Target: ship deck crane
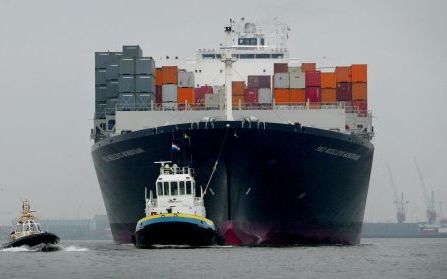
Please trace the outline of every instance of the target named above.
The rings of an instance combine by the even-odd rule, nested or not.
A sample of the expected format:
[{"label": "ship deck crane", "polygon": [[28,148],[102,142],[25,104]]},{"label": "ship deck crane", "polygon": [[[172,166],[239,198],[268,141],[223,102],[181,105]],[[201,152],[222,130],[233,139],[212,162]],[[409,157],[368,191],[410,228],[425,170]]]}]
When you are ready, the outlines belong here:
[{"label": "ship deck crane", "polygon": [[414,158],[414,161],[418,174],[423,190],[426,204],[426,208],[427,220],[428,224],[432,224],[436,223],[437,213],[436,214],[435,201],[435,195],[433,190],[430,197],[427,193],[426,186],[424,181],[422,173],[418,164],[416,158]]},{"label": "ship deck crane", "polygon": [[396,185],[395,185],[391,170],[387,162],[386,166],[387,166],[388,173],[393,191],[394,197],[394,204],[396,208],[396,214],[397,222],[400,223],[404,223],[406,219],[406,206],[409,202],[404,200],[403,193],[402,191],[401,196],[400,198],[399,198]]}]

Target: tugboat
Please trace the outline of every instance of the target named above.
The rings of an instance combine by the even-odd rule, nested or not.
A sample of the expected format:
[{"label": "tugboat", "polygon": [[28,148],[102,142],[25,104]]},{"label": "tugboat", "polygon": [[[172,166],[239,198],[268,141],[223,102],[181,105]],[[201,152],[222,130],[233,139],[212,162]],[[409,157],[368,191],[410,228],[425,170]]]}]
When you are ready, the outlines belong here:
[{"label": "tugboat", "polygon": [[210,220],[206,218],[206,212],[203,199],[204,195],[204,191],[200,187],[200,196],[196,196],[196,184],[193,174],[193,169],[188,167],[178,167],[176,164],[170,165],[171,161],[165,161],[161,162],[155,162],[160,164],[160,173],[156,181],[156,197],[154,198],[151,190],[148,198],[146,189],[145,194],[146,206],[145,210],[146,216],[137,222],[136,228],[133,238],[135,246],[139,248],[149,248],[155,245],[175,245],[206,246],[213,245],[216,232],[214,223]]},{"label": "tugboat", "polygon": [[10,235],[10,241],[2,246],[4,248],[10,248],[14,247],[27,246],[31,248],[38,248],[45,251],[50,250],[49,244],[50,245],[59,243],[59,237],[51,233],[46,232],[41,230],[40,224],[37,222],[35,217],[32,213],[36,211],[31,211],[30,206],[30,202],[26,199],[22,204],[22,212],[14,231]]}]

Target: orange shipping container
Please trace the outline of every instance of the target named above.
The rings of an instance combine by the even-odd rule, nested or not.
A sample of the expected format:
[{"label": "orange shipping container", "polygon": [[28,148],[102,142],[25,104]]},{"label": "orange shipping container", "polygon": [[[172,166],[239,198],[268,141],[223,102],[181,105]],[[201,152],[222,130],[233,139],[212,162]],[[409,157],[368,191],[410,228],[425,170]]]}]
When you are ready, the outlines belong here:
[{"label": "orange shipping container", "polygon": [[351,67],[349,66],[337,66],[335,71],[336,75],[336,82],[351,82],[352,79],[351,74]]},{"label": "orange shipping container", "polygon": [[162,76],[163,84],[173,84],[177,85],[178,81],[178,67],[176,66],[163,66],[162,69]]},{"label": "orange shipping container", "polygon": [[367,82],[367,65],[365,64],[354,64],[350,67],[352,67],[352,82]]},{"label": "orange shipping container", "polygon": [[321,75],[321,88],[336,88],[336,76],[335,72],[322,72]]},{"label": "orange shipping container", "polygon": [[177,90],[177,100],[178,104],[185,104],[186,101],[189,105],[190,104],[194,103],[194,88],[180,88],[180,86]]},{"label": "orange shipping container", "polygon": [[305,103],[305,90],[303,89],[290,89],[289,94],[290,98],[289,96],[290,103],[295,103],[293,104],[301,103]]},{"label": "orange shipping container", "polygon": [[276,105],[289,104],[290,102],[290,93],[289,89],[279,88],[275,88],[274,91],[274,95],[275,103]]},{"label": "orange shipping container", "polygon": [[301,65],[301,69],[303,72],[312,71],[316,71],[316,63],[302,63]]},{"label": "orange shipping container", "polygon": [[361,82],[363,83],[352,83],[352,100],[366,101],[367,99],[367,83]]},{"label": "orange shipping container", "polygon": [[336,89],[328,88],[324,88],[326,89],[322,89],[321,94],[321,103],[335,103],[336,101]]},{"label": "orange shipping container", "polygon": [[155,78],[156,86],[162,86],[163,82],[163,80],[162,69],[160,68],[156,68],[155,74]]},{"label": "orange shipping container", "polygon": [[244,95],[244,91],[246,86],[244,81],[233,81],[232,84],[232,95],[235,96],[242,96]]},{"label": "orange shipping container", "polygon": [[239,106],[240,103],[241,107],[244,103],[244,95],[240,96],[234,96],[233,94],[232,99],[232,106],[236,108],[240,107]]}]

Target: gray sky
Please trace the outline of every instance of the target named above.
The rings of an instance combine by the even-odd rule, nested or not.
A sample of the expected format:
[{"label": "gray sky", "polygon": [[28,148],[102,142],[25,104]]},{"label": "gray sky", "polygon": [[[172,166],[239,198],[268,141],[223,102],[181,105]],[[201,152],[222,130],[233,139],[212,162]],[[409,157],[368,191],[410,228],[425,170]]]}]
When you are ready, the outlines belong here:
[{"label": "gray sky", "polygon": [[314,61],[326,66],[360,63],[368,63],[369,108],[373,110],[376,135],[374,142],[376,150],[365,219],[369,221],[394,221],[393,197],[384,162],[389,161],[399,191],[404,191],[409,202],[408,218],[422,220],[425,215],[425,201],[412,158],[416,156],[423,171],[428,188],[436,191],[437,199],[444,201],[447,214],[447,118],[444,113],[447,102],[447,2],[442,0],[424,1],[343,1],[190,1],[14,1],[0,0],[0,223],[7,224],[19,213],[21,198],[29,198],[41,218],[87,218],[105,211],[90,154],[89,134],[94,110],[94,51],[119,50],[123,44],[140,44],[146,56],[176,55],[193,58],[197,48],[216,48],[223,37],[223,27],[230,17],[242,17],[264,23],[278,16],[292,28],[289,44],[291,56]]}]

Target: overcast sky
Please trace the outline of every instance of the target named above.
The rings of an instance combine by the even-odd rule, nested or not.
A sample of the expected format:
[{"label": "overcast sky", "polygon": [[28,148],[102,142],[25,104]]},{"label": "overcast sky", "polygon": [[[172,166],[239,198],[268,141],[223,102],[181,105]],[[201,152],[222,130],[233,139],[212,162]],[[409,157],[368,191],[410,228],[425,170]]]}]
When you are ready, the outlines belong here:
[{"label": "overcast sky", "polygon": [[291,56],[318,63],[322,66],[347,65],[354,63],[368,63],[369,108],[374,111],[375,139],[375,153],[365,221],[395,221],[392,191],[386,169],[386,161],[390,164],[399,191],[404,191],[408,204],[408,217],[411,221],[424,219],[425,213],[425,199],[413,162],[413,156],[417,157],[429,189],[436,192],[437,201],[444,201],[447,214],[447,119],[445,111],[447,104],[447,1],[440,0],[428,1],[358,1],[270,1],[166,1],[41,1],[0,0],[0,223],[7,224],[19,213],[21,199],[29,197],[40,218],[89,218],[96,214],[105,214],[104,206],[90,155],[91,142],[89,136],[94,110],[94,51],[118,51],[123,44],[140,44],[146,56],[177,55],[183,57],[194,57],[197,48],[217,48],[223,37],[223,27],[230,17],[247,19],[265,23],[277,17],[291,27],[289,46]]}]

